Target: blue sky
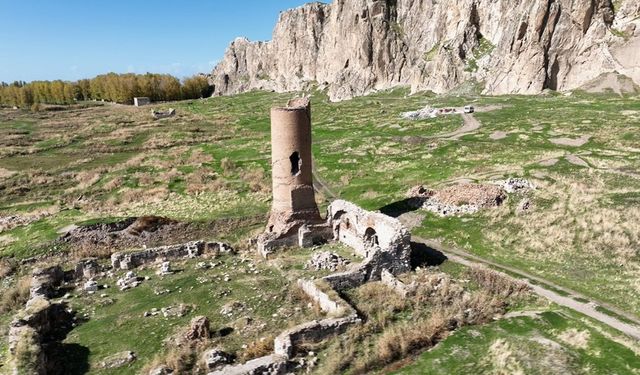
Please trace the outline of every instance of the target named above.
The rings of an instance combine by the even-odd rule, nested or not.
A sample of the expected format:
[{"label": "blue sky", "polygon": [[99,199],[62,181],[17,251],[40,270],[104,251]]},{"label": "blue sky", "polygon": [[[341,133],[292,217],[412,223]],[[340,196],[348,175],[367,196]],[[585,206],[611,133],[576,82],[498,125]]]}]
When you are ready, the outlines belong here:
[{"label": "blue sky", "polygon": [[112,71],[120,73],[131,72],[142,73],[146,72],[169,73],[181,78],[199,72],[208,72],[223,55],[228,44],[237,36],[245,36],[252,40],[269,40],[280,11],[305,4],[308,0],[186,0],[179,1],[157,0],[106,0],[0,0],[0,81],[31,80],[74,80]]}]

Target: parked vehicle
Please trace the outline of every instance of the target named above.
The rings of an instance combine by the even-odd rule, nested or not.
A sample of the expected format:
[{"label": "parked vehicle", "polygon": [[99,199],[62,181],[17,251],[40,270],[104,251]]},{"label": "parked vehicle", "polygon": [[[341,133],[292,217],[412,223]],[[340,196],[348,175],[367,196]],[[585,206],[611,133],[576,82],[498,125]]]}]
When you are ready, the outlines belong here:
[{"label": "parked vehicle", "polygon": [[475,112],[475,108],[472,106],[465,106],[464,109],[464,113],[473,113]]}]

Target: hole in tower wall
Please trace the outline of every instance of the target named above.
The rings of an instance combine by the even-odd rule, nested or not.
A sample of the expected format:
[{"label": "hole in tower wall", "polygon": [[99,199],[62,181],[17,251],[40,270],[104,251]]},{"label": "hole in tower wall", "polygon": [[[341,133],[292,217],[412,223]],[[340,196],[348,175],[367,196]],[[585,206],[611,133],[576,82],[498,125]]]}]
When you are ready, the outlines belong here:
[{"label": "hole in tower wall", "polygon": [[300,172],[302,161],[298,152],[296,151],[290,156],[291,168],[291,175],[293,176],[297,176],[301,173]]}]

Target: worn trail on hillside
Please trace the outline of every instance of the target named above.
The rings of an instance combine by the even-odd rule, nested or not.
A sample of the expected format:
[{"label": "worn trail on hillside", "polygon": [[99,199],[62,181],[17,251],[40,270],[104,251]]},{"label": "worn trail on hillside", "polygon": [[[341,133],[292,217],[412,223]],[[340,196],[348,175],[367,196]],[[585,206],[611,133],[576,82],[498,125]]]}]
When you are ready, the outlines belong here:
[{"label": "worn trail on hillside", "polygon": [[463,121],[463,126],[454,132],[438,135],[434,138],[440,138],[452,140],[457,140],[466,135],[473,133],[481,127],[481,123],[471,114],[462,113],[462,117]]}]

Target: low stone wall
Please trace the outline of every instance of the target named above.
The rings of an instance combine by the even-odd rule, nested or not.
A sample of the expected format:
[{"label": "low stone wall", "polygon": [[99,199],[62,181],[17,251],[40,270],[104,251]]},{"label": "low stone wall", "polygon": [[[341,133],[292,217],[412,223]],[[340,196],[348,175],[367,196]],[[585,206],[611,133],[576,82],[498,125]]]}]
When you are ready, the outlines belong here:
[{"label": "low stone wall", "polygon": [[60,266],[51,267],[42,269],[42,268],[35,269],[32,273],[32,277],[30,289],[30,300],[39,297],[43,297],[47,299],[52,297],[57,287],[60,286],[64,279],[64,272]]},{"label": "low stone wall", "polygon": [[259,374],[278,375],[285,374],[287,367],[287,358],[273,354],[249,361],[244,364],[232,366],[227,366],[220,370],[208,373],[208,375],[255,375]]},{"label": "low stone wall", "polygon": [[81,260],[76,264],[74,274],[75,279],[84,279],[88,280],[93,278],[97,276],[100,272],[102,268],[98,262],[98,258],[87,258]]},{"label": "low stone wall", "polygon": [[298,280],[298,286],[315,302],[320,306],[321,310],[329,314],[342,314],[348,307],[350,310],[350,306],[345,302],[341,300],[337,301],[332,300],[330,296],[326,293],[320,289],[314,281],[306,280]]},{"label": "low stone wall", "polygon": [[49,301],[63,281],[64,274],[60,266],[33,270],[30,292],[30,298],[27,302],[25,309],[19,312],[11,323],[8,331],[9,355],[9,362],[12,374],[47,374],[51,368],[55,366],[54,362],[57,358],[48,358],[43,347],[47,345],[47,341],[54,340],[63,332],[67,332],[72,328],[73,316],[64,303],[53,303]]},{"label": "low stone wall", "polygon": [[350,271],[333,274],[325,277],[322,279],[326,282],[336,291],[342,291],[359,287],[365,283],[366,272],[362,268],[362,266],[359,266],[355,269]]},{"label": "low stone wall", "polygon": [[407,285],[395,277],[392,273],[387,270],[383,270],[381,274],[381,282],[385,285],[389,287],[393,290],[398,294],[404,298],[411,293],[414,288],[412,288],[412,285]]},{"label": "low stone wall", "polygon": [[346,317],[320,320],[308,322],[290,329],[284,332],[275,339],[274,344],[274,350],[275,354],[290,359],[295,356],[295,348],[302,343],[314,343],[319,342],[329,337],[344,333],[350,326],[361,323],[361,320],[354,311],[353,313]]},{"label": "low stone wall", "polygon": [[343,315],[342,317],[331,318],[322,320],[316,320],[299,325],[283,332],[274,341],[274,354],[256,359],[240,365],[229,365],[208,375],[249,374],[280,374],[286,372],[289,359],[293,359],[296,353],[296,347],[303,343],[310,342],[318,342],[332,336],[344,333],[351,325],[362,323],[356,312],[348,303],[338,296],[333,298],[319,287],[316,282],[308,280],[298,280],[298,284],[301,288],[314,302],[318,303],[321,309],[328,314]]},{"label": "low stone wall", "polygon": [[258,240],[258,249],[265,258],[273,249],[280,247],[298,245],[302,247],[312,246],[319,241],[338,240],[350,246],[365,259],[361,264],[352,265],[349,271],[330,275],[320,279],[337,293],[326,293],[315,281],[305,280],[298,280],[298,285],[323,311],[336,317],[304,323],[283,332],[274,340],[274,354],[254,360],[242,365],[230,365],[208,375],[249,374],[279,374],[286,371],[289,361],[295,357],[297,347],[304,343],[315,343],[345,332],[350,326],[361,323],[356,310],[339,296],[338,292],[358,287],[370,281],[383,279],[400,290],[405,286],[392,275],[410,271],[410,233],[399,221],[383,214],[367,211],[349,202],[343,201],[335,201],[329,206],[327,223],[318,225],[307,225],[299,228],[297,234],[285,237],[270,236],[270,232],[263,234]]},{"label": "low stone wall", "polygon": [[280,236],[280,237],[273,233],[264,233],[258,237],[257,242],[257,248],[259,253],[266,259],[271,254],[280,248],[284,248],[297,246],[299,242],[298,236],[296,234],[287,236]]},{"label": "low stone wall", "polygon": [[160,259],[190,258],[199,256],[207,252],[233,252],[233,249],[227,244],[217,242],[209,243],[202,241],[196,241],[183,244],[166,246],[128,253],[116,253],[112,254],[111,259],[113,269],[130,270],[145,264],[153,263]]}]

